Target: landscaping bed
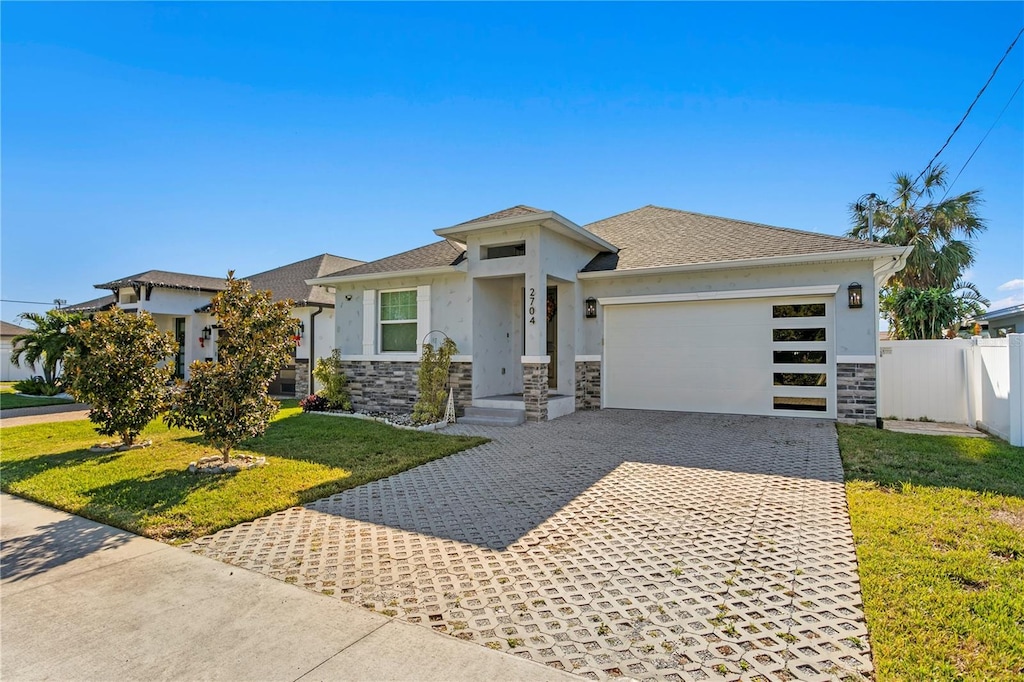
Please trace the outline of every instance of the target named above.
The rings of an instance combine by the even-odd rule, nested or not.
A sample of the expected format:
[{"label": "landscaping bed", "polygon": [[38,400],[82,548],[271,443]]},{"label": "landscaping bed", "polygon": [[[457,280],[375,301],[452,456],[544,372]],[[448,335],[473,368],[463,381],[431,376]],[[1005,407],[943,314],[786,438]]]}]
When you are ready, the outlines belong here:
[{"label": "landscaping bed", "polygon": [[64,397],[31,396],[14,392],[12,384],[6,382],[0,385],[0,410],[68,404],[74,403],[74,400]]},{"label": "landscaping bed", "polygon": [[999,440],[897,433],[864,427],[838,426],[844,473],[877,677],[881,680],[1008,680],[1024,678],[1024,451]]},{"label": "landscaping bed", "polygon": [[158,539],[178,543],[378,479],[486,442],[483,438],[441,435],[397,429],[370,421],[349,419],[322,419],[302,414],[295,401],[287,401],[263,437],[244,442],[238,451],[266,459],[266,466],[214,476],[197,476],[188,472],[189,464],[216,453],[189,430],[170,429],[158,420],[150,424],[139,438],[153,440],[150,448],[100,454],[88,452],[99,439],[88,420],[39,424],[4,429],[0,461],[0,489],[63,510]]}]

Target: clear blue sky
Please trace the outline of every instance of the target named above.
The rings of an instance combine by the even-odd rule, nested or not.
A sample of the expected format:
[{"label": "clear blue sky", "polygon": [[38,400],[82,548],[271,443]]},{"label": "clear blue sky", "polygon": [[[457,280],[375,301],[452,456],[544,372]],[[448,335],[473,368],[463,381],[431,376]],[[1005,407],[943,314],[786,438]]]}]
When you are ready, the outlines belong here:
[{"label": "clear blue sky", "polygon": [[[938,149],[1024,21],[1023,3],[799,4],[266,4],[6,3],[2,11],[2,298],[80,301],[103,294],[91,285],[152,268],[219,276],[231,268],[243,276],[324,252],[361,259],[376,258],[433,241],[432,230],[519,203],[557,211],[581,224],[649,203],[833,234],[848,229],[848,203],[867,192],[888,193],[893,171],[919,172]],[[979,259],[970,276],[998,306],[1024,301],[1024,278],[1024,99],[1020,93],[953,189],[983,188],[989,231],[978,241]],[[942,158],[956,172],[996,117],[1024,74],[1024,44],[1019,44]],[[40,307],[3,304],[3,320]]]}]

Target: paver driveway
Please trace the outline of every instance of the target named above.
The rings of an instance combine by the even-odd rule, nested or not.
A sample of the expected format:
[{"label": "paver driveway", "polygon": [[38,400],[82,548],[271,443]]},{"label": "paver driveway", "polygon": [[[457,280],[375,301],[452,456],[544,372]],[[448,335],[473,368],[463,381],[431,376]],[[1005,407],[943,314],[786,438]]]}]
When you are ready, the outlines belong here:
[{"label": "paver driveway", "polygon": [[493,442],[333,496],[199,539],[187,547],[194,551],[485,645],[596,679],[623,676],[654,680],[733,679],[827,679],[869,673],[871,665],[834,425],[828,421],[676,413],[602,410],[514,428],[452,427],[458,432],[488,435]]}]

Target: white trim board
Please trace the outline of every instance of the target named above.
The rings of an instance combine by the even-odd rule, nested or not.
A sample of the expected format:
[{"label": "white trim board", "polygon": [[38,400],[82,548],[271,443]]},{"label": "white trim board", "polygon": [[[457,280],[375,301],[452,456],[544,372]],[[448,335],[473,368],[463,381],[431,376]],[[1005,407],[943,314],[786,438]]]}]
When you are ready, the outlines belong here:
[{"label": "white trim board", "polygon": [[847,364],[876,364],[877,360],[875,356],[869,355],[836,355],[836,363]]},{"label": "white trim board", "polygon": [[775,298],[779,297],[836,295],[840,287],[839,283],[832,285],[824,285],[738,290],[726,290],[680,293],[643,295],[599,298],[598,302],[602,305],[617,305],[680,302],[758,298]]},{"label": "white trim board", "polygon": [[542,356],[529,356],[525,355],[521,357],[521,363],[526,364],[550,364],[550,356],[546,355]]},{"label": "white trim board", "polygon": [[602,361],[602,355],[575,355],[575,362],[598,362]]}]

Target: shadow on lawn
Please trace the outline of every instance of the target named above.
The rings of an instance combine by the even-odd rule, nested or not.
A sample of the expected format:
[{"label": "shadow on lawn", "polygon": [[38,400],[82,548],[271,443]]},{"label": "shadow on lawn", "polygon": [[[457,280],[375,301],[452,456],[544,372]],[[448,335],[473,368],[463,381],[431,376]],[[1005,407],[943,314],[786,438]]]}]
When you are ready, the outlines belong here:
[{"label": "shadow on lawn", "polygon": [[874,482],[884,487],[894,489],[905,483],[920,486],[952,488],[1024,498],[1024,448],[1014,447],[996,438],[972,438],[901,433],[856,426],[844,426],[839,428],[839,440],[846,480]]},{"label": "shadow on lawn", "polygon": [[5,540],[3,544],[3,552],[0,556],[0,572],[5,582],[25,580],[70,562],[97,552],[111,550],[129,542],[133,537],[130,533],[90,522],[78,517],[71,517],[39,527],[34,534]]},{"label": "shadow on lawn", "polygon": [[71,466],[87,462],[101,464],[112,462],[123,456],[124,452],[115,452],[103,454],[92,453],[87,448],[35,455],[24,459],[3,462],[0,468],[5,488],[17,482],[29,479],[44,471],[58,467]]}]

